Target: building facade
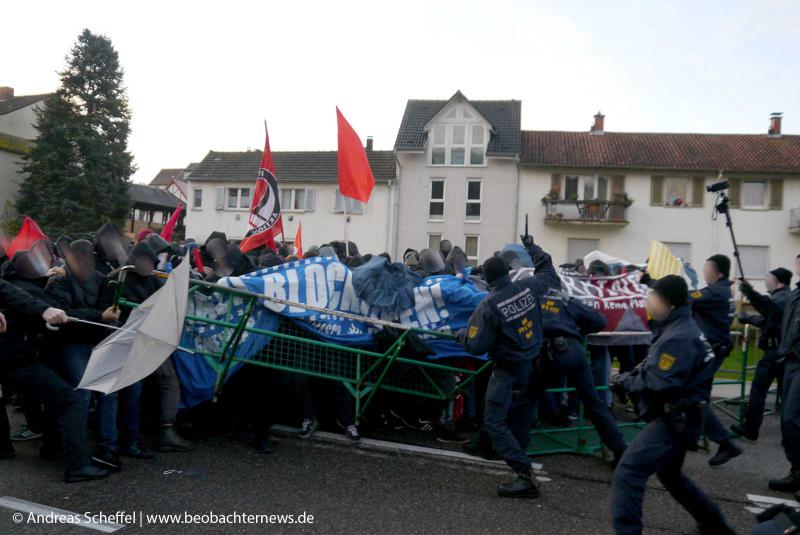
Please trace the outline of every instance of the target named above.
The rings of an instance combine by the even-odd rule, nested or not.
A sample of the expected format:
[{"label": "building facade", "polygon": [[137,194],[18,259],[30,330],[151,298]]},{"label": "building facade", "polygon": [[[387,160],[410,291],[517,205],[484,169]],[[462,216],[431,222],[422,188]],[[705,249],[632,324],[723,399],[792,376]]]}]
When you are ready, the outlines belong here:
[{"label": "building facade", "polygon": [[[390,232],[393,224],[390,215],[394,203],[396,167],[393,151],[374,151],[368,139],[366,151],[376,183],[369,202],[365,204],[342,197],[338,191],[338,165],[336,151],[322,151],[272,152],[280,191],[285,240],[293,243],[298,227],[302,223],[303,246],[344,239],[344,233],[364,251],[380,252],[389,250]],[[203,242],[213,230],[224,231],[229,239],[241,240],[248,229],[248,219],[253,191],[262,155],[262,151],[230,152],[211,151],[192,171],[187,180],[188,208],[186,219],[187,237]]]}]

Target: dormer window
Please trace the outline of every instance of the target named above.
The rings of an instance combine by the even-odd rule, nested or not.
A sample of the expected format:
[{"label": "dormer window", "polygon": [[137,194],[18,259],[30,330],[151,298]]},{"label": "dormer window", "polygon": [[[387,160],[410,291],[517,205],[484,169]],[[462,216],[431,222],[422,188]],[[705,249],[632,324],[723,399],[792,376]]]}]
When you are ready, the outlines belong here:
[{"label": "dormer window", "polygon": [[485,154],[489,133],[484,123],[476,123],[479,119],[464,106],[456,106],[442,116],[438,123],[432,126],[429,132],[429,157],[430,165],[458,166],[485,166]]}]

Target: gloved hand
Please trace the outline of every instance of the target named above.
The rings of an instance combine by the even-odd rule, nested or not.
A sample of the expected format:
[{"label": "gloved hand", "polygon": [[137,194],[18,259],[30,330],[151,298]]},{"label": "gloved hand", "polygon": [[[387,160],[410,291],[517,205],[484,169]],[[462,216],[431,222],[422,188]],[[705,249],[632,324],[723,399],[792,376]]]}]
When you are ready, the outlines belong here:
[{"label": "gloved hand", "polygon": [[454,333],[455,341],[460,344],[464,345],[466,339],[467,333],[466,329],[462,328],[463,329],[460,329]]},{"label": "gloved hand", "polygon": [[649,273],[646,271],[644,272],[643,272],[639,280],[640,284],[647,285],[653,280]]},{"label": "gloved hand", "polygon": [[742,280],[739,285],[739,289],[741,293],[748,297],[748,298],[755,293],[756,293],[752,285],[746,280]]},{"label": "gloved hand", "polygon": [[521,241],[522,245],[526,247],[526,248],[531,246],[534,245],[534,240],[532,236],[528,234],[525,234],[520,236]]},{"label": "gloved hand", "polygon": [[609,384],[609,389],[617,398],[622,404],[626,404],[628,400],[628,393],[623,384],[626,374],[622,373],[617,373],[611,377]]}]

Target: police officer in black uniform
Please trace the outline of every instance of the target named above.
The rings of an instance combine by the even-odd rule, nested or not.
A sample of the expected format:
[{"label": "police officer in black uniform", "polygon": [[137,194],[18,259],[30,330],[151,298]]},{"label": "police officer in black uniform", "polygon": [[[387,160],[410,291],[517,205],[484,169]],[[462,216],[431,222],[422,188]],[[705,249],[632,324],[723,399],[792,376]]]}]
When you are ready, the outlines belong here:
[{"label": "police officer in black uniform", "polygon": [[708,403],[715,370],[714,354],[708,342],[694,320],[688,302],[688,288],[682,277],[669,275],[656,282],[648,298],[648,309],[653,319],[653,340],[646,359],[632,371],[614,376],[611,387],[638,394],[640,415],[648,423],[627,448],[615,471],[612,486],[613,525],[617,534],[641,534],[643,501],[647,480],[655,473],[666,489],[695,519],[701,532],[718,535],[734,533],[715,504],[681,471],[687,449],[694,447],[702,432],[704,407]]},{"label": "police officer in black uniform", "polygon": [[764,354],[757,364],[749,395],[747,407],[743,423],[731,425],[731,431],[738,435],[756,441],[758,437],[763,418],[766,397],[770,386],[776,378],[780,381],[783,374],[785,358],[779,355],[778,350],[781,338],[780,331],[784,307],[791,293],[789,287],[793,273],[787,269],[780,267],[768,272],[766,279],[768,295],[757,293],[748,282],[744,281],[740,284],[740,289],[760,315],[740,314],[739,319],[742,324],[751,324],[762,330],[757,344]]},{"label": "police officer in black uniform", "polygon": [[533,475],[530,460],[526,454],[532,420],[532,392],[530,382],[534,359],[538,356],[542,338],[540,296],[550,287],[559,283],[549,254],[533,243],[531,236],[522,236],[522,242],[534,262],[535,276],[513,283],[509,276],[509,266],[500,256],[494,256],[483,262],[482,271],[491,292],[478,306],[471,316],[466,330],[458,333],[457,338],[471,354],[489,353],[495,365],[487,387],[484,416],[484,427],[490,438],[494,449],[517,474],[516,478],[497,487],[498,495],[506,497],[537,497],[540,491]]},{"label": "police officer in black uniform", "polygon": [[560,286],[549,288],[541,301],[542,317],[546,351],[537,361],[544,373],[535,373],[533,382],[538,391],[544,391],[551,383],[548,376],[566,376],[574,386],[588,417],[594,426],[603,442],[613,454],[613,464],[616,464],[626,448],[625,440],[618,428],[610,409],[598,394],[592,372],[587,361],[587,357],[583,342],[584,336],[601,331],[605,326],[606,320],[599,312],[575,299],[571,299],[563,295]]},{"label": "police officer in black uniform", "polygon": [[[800,491],[800,282],[789,295],[784,309],[781,326],[781,342],[778,348],[779,356],[785,358],[785,367],[781,390],[783,405],[781,413],[782,444],[787,458],[791,465],[790,472],[786,477],[769,480],[769,488],[776,491],[789,492],[795,492]],[[800,275],[800,254],[795,260],[795,273]]]}]

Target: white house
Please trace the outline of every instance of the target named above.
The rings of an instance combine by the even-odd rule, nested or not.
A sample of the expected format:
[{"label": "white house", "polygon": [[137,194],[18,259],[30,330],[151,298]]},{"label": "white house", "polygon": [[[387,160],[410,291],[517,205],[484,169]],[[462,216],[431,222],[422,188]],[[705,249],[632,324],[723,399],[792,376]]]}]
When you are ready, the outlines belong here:
[{"label": "white house", "polygon": [[0,87],[0,219],[8,219],[16,216],[14,206],[19,185],[23,178],[20,174],[22,157],[31,152],[35,140],[38,136],[38,132],[34,127],[35,119],[35,111],[47,94],[35,95],[15,96],[13,87]]},{"label": "white house", "polygon": [[[349,239],[365,252],[389,251],[391,220],[389,216],[393,205],[396,168],[394,154],[390,151],[377,151],[372,149],[372,139],[367,139],[366,151],[376,183],[369,202],[364,204],[348,199],[345,216],[342,196],[338,192],[338,168],[336,151],[310,151],[272,152],[281,196],[281,204],[286,242],[293,242],[299,225],[302,221],[303,244],[306,246],[344,239],[346,217],[349,221],[347,229]],[[262,155],[262,151],[230,152],[211,151],[192,171],[187,182],[189,200],[186,221],[186,236],[202,243],[213,230],[223,231],[231,239],[242,239],[246,231],[251,199]]]},{"label": "white house", "polygon": [[781,116],[773,116],[768,133],[747,135],[643,133],[606,132],[603,115],[598,114],[590,131],[578,132],[552,131],[523,131],[517,230],[522,230],[525,214],[529,214],[531,234],[560,262],[573,261],[596,248],[633,262],[645,261],[650,239],[664,241],[674,253],[699,267],[709,255],[720,252],[732,256],[732,242],[723,216],[711,219],[716,195],[707,192],[705,187],[717,181],[720,170],[730,183],[730,211],[745,273],[750,279],[763,279],[767,271],[781,265],[791,269],[794,257],[800,252],[800,234],[794,209],[800,208],[800,136],[781,134]]},{"label": "white house", "polygon": [[393,254],[398,258],[406,248],[438,247],[441,238],[463,247],[472,265],[489,256],[504,244],[515,240],[516,205],[518,185],[518,162],[521,144],[520,116],[521,102],[513,100],[469,101],[459,90],[448,100],[408,100],[395,145],[398,167],[397,204],[394,208]]}]

